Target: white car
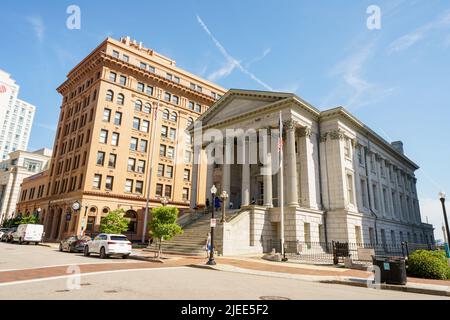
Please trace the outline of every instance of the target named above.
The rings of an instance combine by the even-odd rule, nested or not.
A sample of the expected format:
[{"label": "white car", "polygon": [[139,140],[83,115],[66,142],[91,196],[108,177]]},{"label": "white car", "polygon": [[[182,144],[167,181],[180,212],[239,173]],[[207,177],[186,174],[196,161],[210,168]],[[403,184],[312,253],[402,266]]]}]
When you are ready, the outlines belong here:
[{"label": "white car", "polygon": [[88,256],[93,253],[95,254],[99,254],[100,258],[104,259],[113,256],[122,256],[123,259],[127,259],[132,251],[132,245],[125,235],[107,234],[100,234],[93,239],[87,242],[84,248],[84,255]]},{"label": "white car", "polygon": [[35,245],[39,244],[42,240],[44,228],[44,226],[43,225],[35,224],[23,224],[18,226],[16,231],[12,234],[12,242],[17,242],[20,244],[26,243],[28,244],[34,241]]}]

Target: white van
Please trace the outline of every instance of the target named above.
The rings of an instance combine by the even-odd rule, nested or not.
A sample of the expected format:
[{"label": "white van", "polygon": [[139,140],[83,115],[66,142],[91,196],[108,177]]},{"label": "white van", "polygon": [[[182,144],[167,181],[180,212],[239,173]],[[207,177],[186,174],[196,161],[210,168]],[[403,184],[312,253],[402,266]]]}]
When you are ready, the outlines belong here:
[{"label": "white van", "polygon": [[12,242],[17,242],[20,244],[26,243],[28,244],[34,241],[35,245],[39,244],[42,240],[44,227],[43,225],[35,224],[22,224],[17,227],[17,231],[12,234]]}]

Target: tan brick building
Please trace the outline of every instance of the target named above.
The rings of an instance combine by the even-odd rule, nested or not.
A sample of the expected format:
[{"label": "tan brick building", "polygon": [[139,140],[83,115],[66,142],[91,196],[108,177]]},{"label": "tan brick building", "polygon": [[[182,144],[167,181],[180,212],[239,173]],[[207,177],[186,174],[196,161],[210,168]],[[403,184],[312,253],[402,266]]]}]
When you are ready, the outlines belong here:
[{"label": "tan brick building", "polygon": [[[50,171],[24,181],[22,189],[34,188],[36,184],[45,186],[41,197],[25,198],[18,204],[17,211],[22,213],[39,208],[47,239],[54,240],[69,235],[78,234],[83,230],[88,234],[97,232],[101,218],[111,210],[123,207],[131,221],[128,235],[131,240],[140,240],[142,235],[147,191],[150,186],[150,207],[161,206],[161,197],[167,197],[170,205],[178,206],[181,211],[190,208],[191,188],[205,190],[206,168],[200,167],[196,173],[191,163],[193,159],[192,138],[185,134],[186,128],[223,95],[224,89],[176,67],[175,62],[126,37],[119,41],[109,38],[103,42],[68,74],[67,79],[58,89],[63,98],[51,162]],[[204,194],[193,192],[199,206],[205,202]],[[74,202],[81,203],[81,209],[76,211],[71,208]],[[149,180],[151,163],[154,169]]]}]

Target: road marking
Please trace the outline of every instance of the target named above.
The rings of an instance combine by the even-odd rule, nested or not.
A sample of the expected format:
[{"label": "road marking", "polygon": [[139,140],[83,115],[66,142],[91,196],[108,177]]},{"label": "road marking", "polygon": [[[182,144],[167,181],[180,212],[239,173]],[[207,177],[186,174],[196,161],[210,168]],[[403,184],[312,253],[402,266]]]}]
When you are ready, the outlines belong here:
[{"label": "road marking", "polygon": [[[189,267],[180,266],[182,267],[173,267],[151,268],[129,269],[120,270],[116,270],[104,271],[97,272],[83,273],[79,274],[80,277],[88,276],[105,274],[114,273],[124,272],[139,271],[153,271],[181,269],[189,269]],[[15,285],[31,283],[38,282],[69,278],[74,276],[74,274],[69,274],[62,276],[57,276],[44,278],[28,280],[16,281],[12,282],[0,283],[0,287]]]},{"label": "road marking", "polygon": [[117,262],[113,262],[116,260],[111,260],[107,261],[100,262],[94,262],[88,263],[90,262],[80,263],[63,264],[59,265],[52,265],[40,266],[32,267],[17,269],[4,269],[0,270],[0,272],[22,271],[39,269],[43,269],[57,267],[67,267],[77,265],[99,265],[111,263],[113,264],[130,263],[142,263],[142,261],[130,260],[125,261],[123,260],[117,260]]}]

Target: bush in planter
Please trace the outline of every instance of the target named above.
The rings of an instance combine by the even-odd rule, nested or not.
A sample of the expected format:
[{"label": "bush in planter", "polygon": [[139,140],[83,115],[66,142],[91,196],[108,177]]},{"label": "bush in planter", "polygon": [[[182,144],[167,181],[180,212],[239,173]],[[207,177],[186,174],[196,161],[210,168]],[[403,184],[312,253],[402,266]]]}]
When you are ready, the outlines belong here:
[{"label": "bush in planter", "polygon": [[433,279],[438,279],[443,280],[450,279],[450,269],[448,265],[447,259],[444,252],[440,251],[417,250],[410,255],[408,261],[408,275],[422,278]]}]

